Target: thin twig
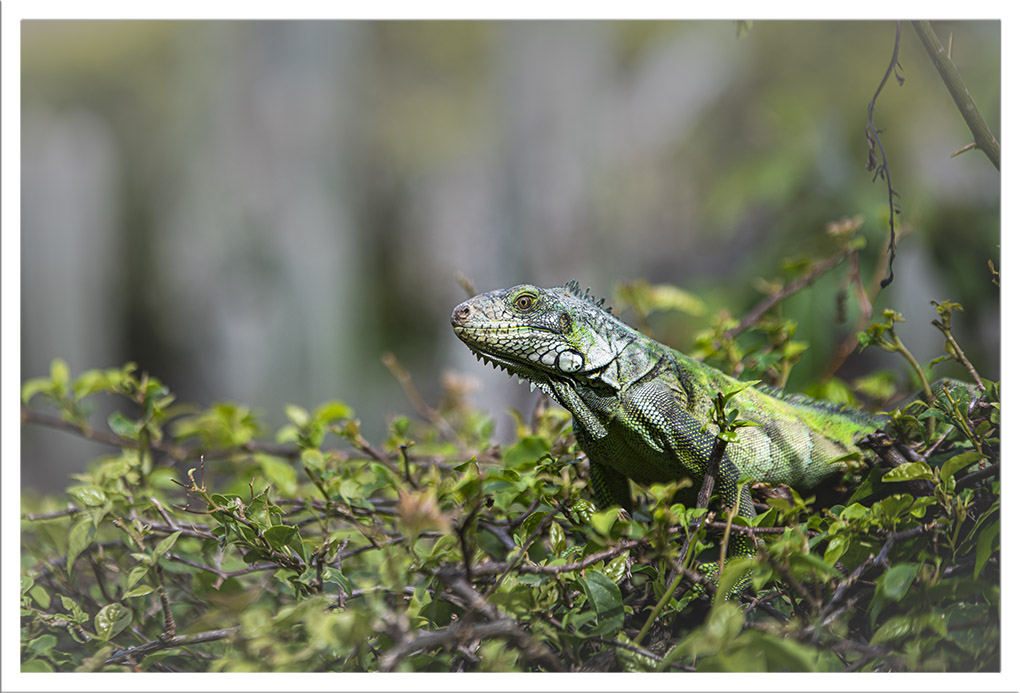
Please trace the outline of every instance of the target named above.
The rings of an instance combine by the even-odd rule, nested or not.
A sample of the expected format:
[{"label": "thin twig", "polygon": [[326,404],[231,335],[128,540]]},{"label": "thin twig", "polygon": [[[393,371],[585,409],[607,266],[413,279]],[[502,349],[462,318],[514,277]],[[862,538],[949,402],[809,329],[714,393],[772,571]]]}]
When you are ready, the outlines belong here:
[{"label": "thin twig", "polygon": [[429,405],[424,399],[416,387],[410,374],[402,365],[392,352],[386,351],[381,356],[382,362],[398,382],[414,408],[438,429],[445,439],[458,444],[464,443],[460,437],[443,417],[439,411]]},{"label": "thin twig", "polygon": [[765,297],[745,315],[738,325],[726,331],[723,335],[725,339],[731,339],[744,331],[754,324],[772,307],[815,282],[820,277],[838,264],[853,251],[843,250],[827,258],[819,263],[807,274],[791,282],[779,291]]},{"label": "thin twig", "polygon": [[[881,287],[885,289],[893,280],[894,276],[892,267],[895,256],[896,239],[895,234],[895,215],[897,211],[894,202],[894,197],[898,196],[892,186],[891,176],[887,157],[877,128],[874,122],[874,109],[879,96],[890,76],[895,73],[899,83],[903,84],[903,78],[895,71],[898,66],[898,53],[900,44],[901,30],[900,22],[896,21],[896,33],[892,56],[886,71],[873,97],[868,106],[868,118],[866,128],[866,135],[869,149],[866,167],[868,171],[876,170],[873,180],[880,176],[886,181],[888,190],[890,239],[888,245],[889,255],[887,276],[881,281]],[[876,164],[875,149],[876,143],[881,156],[881,164]]]}]

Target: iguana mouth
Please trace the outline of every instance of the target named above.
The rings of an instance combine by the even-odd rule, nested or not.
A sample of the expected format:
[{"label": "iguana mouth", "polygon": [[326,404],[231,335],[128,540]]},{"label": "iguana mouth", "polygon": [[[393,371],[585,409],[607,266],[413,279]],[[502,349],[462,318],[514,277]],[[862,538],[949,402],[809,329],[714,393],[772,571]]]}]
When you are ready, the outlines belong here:
[{"label": "iguana mouth", "polygon": [[505,371],[510,375],[518,375],[519,377],[534,381],[543,379],[540,371],[534,368],[533,364],[504,356],[497,356],[482,350],[468,343],[470,351],[475,355],[477,360],[481,361],[487,364]]}]

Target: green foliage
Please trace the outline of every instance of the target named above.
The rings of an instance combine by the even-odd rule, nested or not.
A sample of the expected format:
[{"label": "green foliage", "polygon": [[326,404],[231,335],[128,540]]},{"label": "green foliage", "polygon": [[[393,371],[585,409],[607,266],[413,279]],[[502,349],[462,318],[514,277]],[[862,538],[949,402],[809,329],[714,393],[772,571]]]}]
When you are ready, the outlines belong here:
[{"label": "green foliage", "polygon": [[[871,452],[858,471],[824,500],[789,489],[754,488],[769,509],[748,523],[679,501],[698,491],[685,482],[645,487],[632,517],[615,507],[596,512],[586,489],[587,470],[561,410],[542,405],[530,416],[517,415],[516,439],[502,448],[491,439],[492,421],[467,403],[453,378],[429,421],[395,417],[380,446],[365,440],[352,406],[336,400],[311,408],[288,404],[285,426],[270,432],[246,405],[222,402],[207,408],[179,405],[159,381],[133,367],[88,371],[74,377],[59,359],[48,376],[23,383],[23,419],[109,444],[116,450],[73,476],[65,495],[22,498],[22,671],[514,671],[602,669],[633,671],[985,671],[998,669],[1000,652],[999,384],[975,377],[975,385],[936,381],[930,394],[890,413],[890,428],[865,442]],[[745,325],[752,339],[739,338],[738,321],[719,316],[701,340],[713,359],[739,364],[731,370],[782,381],[796,361],[792,324],[783,325],[777,302]],[[710,564],[735,531],[755,534],[757,556],[726,561],[717,584],[705,583],[695,564]],[[888,392],[888,371],[852,387],[835,379],[816,388],[840,403]],[[681,294],[633,283],[632,298],[646,310],[691,308]],[[880,323],[862,328],[868,342],[912,358],[895,335],[896,312],[886,311]],[[728,406],[733,393],[718,393],[714,423],[729,444],[738,444],[743,420]],[[967,361],[950,332],[949,313],[960,308],[950,302],[935,305],[950,359]],[[116,403],[104,426],[90,420],[97,398]],[[750,584],[741,601],[710,598]],[[819,265],[806,262],[799,271],[817,273]]]}]

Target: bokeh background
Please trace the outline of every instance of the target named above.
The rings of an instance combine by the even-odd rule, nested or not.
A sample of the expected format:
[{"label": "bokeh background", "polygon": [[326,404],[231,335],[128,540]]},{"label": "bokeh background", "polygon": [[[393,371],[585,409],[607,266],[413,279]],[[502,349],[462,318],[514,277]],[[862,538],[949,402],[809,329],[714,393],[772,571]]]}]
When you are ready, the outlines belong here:
[{"label": "bokeh background", "polygon": [[[449,312],[465,295],[458,273],[484,291],[526,281],[548,286],[575,278],[601,295],[634,278],[676,284],[704,298],[706,314],[652,316],[657,338],[684,349],[723,305],[738,316],[761,297],[759,280],[781,277],[784,260],[824,252],[826,222],[861,214],[867,274],[880,264],[888,232],[886,187],[865,170],[867,106],[893,53],[894,22],[755,22],[749,29],[734,22],[52,22],[22,23],[22,377],[44,375],[54,357],[66,358],[73,372],[135,361],[189,402],[241,401],[261,410],[271,433],[290,401],[308,407],[336,397],[355,407],[369,436],[383,432],[387,416],[414,411],[379,355],[392,351],[427,398],[438,397],[444,372],[466,373],[479,382],[472,398],[510,435],[509,407],[527,411],[534,394],[476,362],[449,330]],[[891,79],[875,109],[902,211],[898,223],[913,230],[897,251],[896,280],[876,301],[907,316],[898,332],[922,360],[941,352],[929,300],[953,298],[966,308],[953,324],[971,359],[985,377],[999,377],[999,298],[986,263],[998,263],[1000,175],[982,154],[949,155],[973,139],[909,23],[902,25],[900,87]],[[992,132],[1000,133],[1000,25],[975,21],[934,23]],[[817,376],[851,326],[833,321],[836,281],[826,279],[783,307],[810,346],[790,380],[793,389]],[[63,486],[67,475],[106,450],[62,433],[25,427],[21,467],[25,487]],[[847,376],[891,364],[873,349],[846,362]]]}]

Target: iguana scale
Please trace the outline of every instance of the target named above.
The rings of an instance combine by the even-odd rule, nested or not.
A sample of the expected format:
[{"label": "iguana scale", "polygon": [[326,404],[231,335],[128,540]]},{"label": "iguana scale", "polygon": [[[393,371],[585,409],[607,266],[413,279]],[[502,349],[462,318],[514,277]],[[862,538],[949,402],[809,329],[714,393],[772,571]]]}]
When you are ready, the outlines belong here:
[{"label": "iguana scale", "polygon": [[[624,323],[574,282],[548,290],[527,284],[477,295],[455,307],[450,320],[457,336],[480,358],[537,386],[572,414],[575,437],[590,461],[590,482],[597,505],[604,507],[617,504],[631,511],[630,479],[642,484],[690,478],[696,494],[708,465],[717,429],[709,420],[716,392],[729,393],[742,386],[736,379],[651,339]],[[884,418],[764,387],[745,387],[729,401],[741,418],[759,425],[738,429],[739,440],[727,445],[717,473],[716,488],[724,505],[737,508],[737,514],[750,519],[755,513],[748,487],[737,484],[742,477],[807,490],[846,468],[845,464],[831,461],[859,450],[855,442],[884,425]],[[729,555],[750,555],[755,545],[741,534],[731,537]]]}]

